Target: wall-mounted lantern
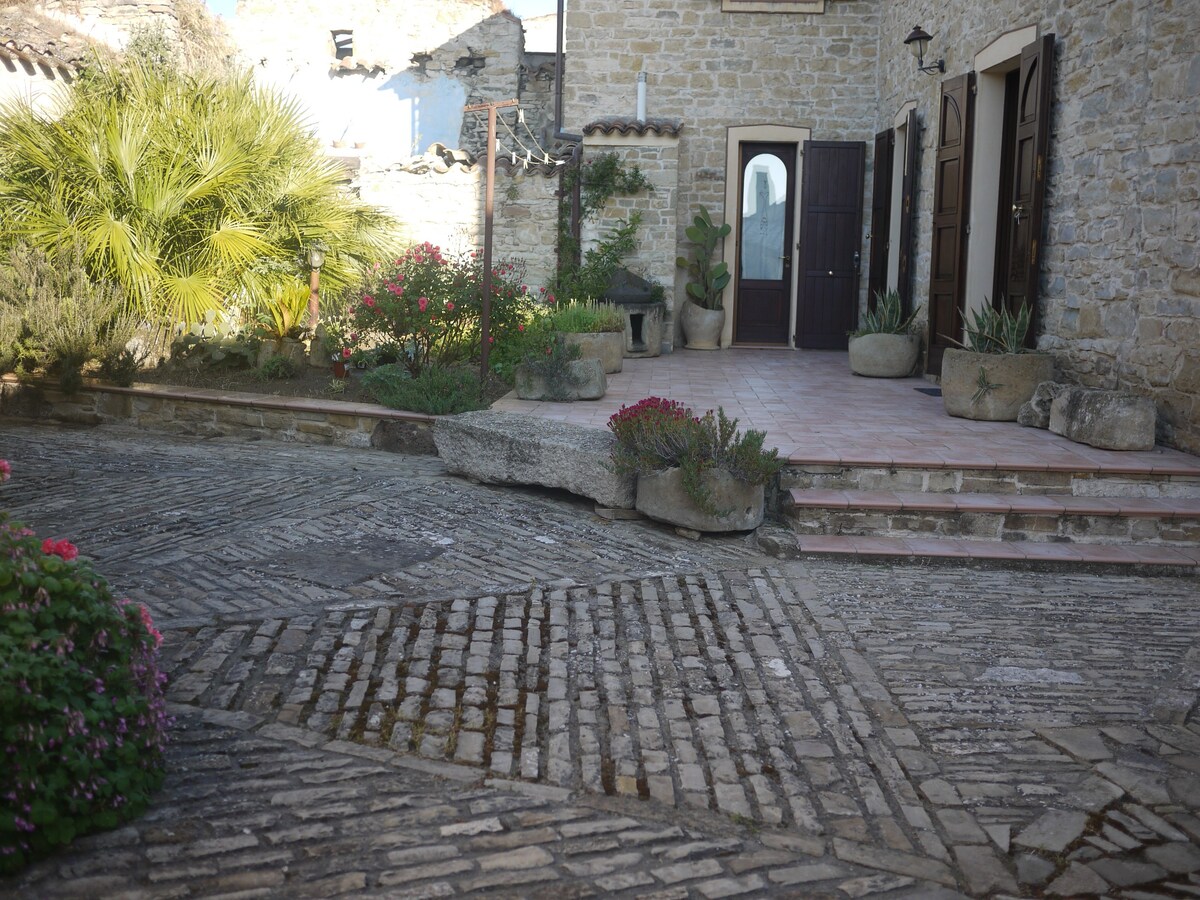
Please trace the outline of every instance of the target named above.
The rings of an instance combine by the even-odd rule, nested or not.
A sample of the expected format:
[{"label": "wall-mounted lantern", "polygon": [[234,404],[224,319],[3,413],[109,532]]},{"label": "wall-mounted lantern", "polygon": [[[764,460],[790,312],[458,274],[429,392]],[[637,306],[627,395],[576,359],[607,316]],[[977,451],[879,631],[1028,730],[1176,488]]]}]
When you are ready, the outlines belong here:
[{"label": "wall-mounted lantern", "polygon": [[930,65],[925,65],[924,60],[926,51],[931,40],[931,35],[925,32],[922,27],[916,26],[904,41],[917,60],[919,71],[929,74],[942,73],[946,72],[944,60],[940,58]]}]

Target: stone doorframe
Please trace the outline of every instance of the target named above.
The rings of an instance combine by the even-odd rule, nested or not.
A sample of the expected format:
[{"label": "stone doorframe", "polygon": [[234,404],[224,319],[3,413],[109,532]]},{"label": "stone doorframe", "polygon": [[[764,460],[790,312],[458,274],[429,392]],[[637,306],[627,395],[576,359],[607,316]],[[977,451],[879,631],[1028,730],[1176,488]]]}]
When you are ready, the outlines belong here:
[{"label": "stone doorframe", "polygon": [[722,221],[732,225],[731,233],[724,241],[723,257],[735,274],[721,297],[726,314],[721,347],[732,346],[735,311],[737,229],[740,211],[740,144],[744,142],[794,144],[798,147],[795,180],[792,190],[797,191],[793,227],[791,305],[788,328],[788,346],[793,348],[796,323],[797,285],[796,244],[800,238],[800,215],[799,188],[802,183],[804,142],[811,139],[811,129],[802,126],[763,125],[729,126],[727,130],[724,215]]}]

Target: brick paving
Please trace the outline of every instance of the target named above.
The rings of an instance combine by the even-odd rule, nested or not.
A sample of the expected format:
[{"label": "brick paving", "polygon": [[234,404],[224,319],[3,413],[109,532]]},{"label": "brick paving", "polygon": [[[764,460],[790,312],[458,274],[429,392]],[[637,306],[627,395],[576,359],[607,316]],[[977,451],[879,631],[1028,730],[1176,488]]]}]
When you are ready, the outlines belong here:
[{"label": "brick paving", "polygon": [[168,783],[146,816],[114,832],[89,837],[0,887],[19,896],[544,896],[1200,896],[1200,591],[1194,578],[1035,573],[951,564],[930,568],[777,560],[741,537],[688,541],[652,524],[598,520],[587,505],[558,494],[477,486],[446,476],[435,459],[229,440],[190,441],[111,430],[3,425],[0,451],[17,469],[3,504],[45,534],[70,535],[122,591],[147,603],[166,632],[164,651],[179,728],[170,750]]}]

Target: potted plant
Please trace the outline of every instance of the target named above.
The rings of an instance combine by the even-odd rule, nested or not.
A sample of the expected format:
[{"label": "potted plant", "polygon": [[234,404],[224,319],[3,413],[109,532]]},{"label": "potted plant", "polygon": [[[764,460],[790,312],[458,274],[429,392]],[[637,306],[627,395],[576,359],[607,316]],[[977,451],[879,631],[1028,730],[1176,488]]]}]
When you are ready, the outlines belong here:
[{"label": "potted plant", "polygon": [[849,361],[852,372],[861,376],[892,378],[905,377],[913,372],[920,352],[920,340],[911,327],[916,315],[916,310],[907,317],[902,316],[900,295],[895,289],[876,294],[876,307],[865,314],[858,329],[850,334],[849,347]]},{"label": "potted plant", "polygon": [[721,336],[724,328],[725,313],[722,304],[722,292],[731,280],[728,264],[722,261],[714,263],[718,245],[730,234],[731,227],[728,223],[718,226],[714,224],[706,208],[701,206],[691,225],[684,230],[686,235],[693,245],[693,260],[682,256],[676,259],[676,266],[687,270],[692,279],[686,286],[687,299],[679,312],[687,349],[719,349]]},{"label": "potted plant", "polygon": [[607,390],[607,381],[600,360],[595,358],[581,358],[581,349],[576,345],[567,343],[561,334],[554,334],[548,343],[527,353],[522,362],[514,370],[514,388],[519,399],[530,400],[570,401],[600,399]]},{"label": "potted plant", "polygon": [[309,288],[298,280],[279,283],[266,301],[259,317],[258,333],[263,339],[258,358],[258,366],[263,366],[272,356],[283,356],[297,368],[304,366],[306,362],[306,351],[303,340],[308,312]]},{"label": "potted plant", "polygon": [[728,420],[722,408],[699,417],[678,402],[652,396],[611,416],[608,425],[616,437],[613,453],[614,469],[620,474],[637,476],[635,508],[649,517],[689,529],[718,532],[748,530],[760,526],[764,512],[764,487],[782,466],[775,450],[763,450],[764,431],[737,432],[737,420]]},{"label": "potted plant", "polygon": [[548,317],[547,325],[549,330],[561,334],[565,344],[579,346],[581,358],[592,358],[599,359],[606,374],[618,373],[623,369],[625,316],[614,304],[594,302],[580,303],[575,301],[559,305]]},{"label": "potted plant", "polygon": [[962,349],[948,349],[943,356],[941,382],[944,405],[947,413],[952,416],[987,421],[1016,421],[1021,406],[1031,398],[1039,383],[1056,380],[1053,355],[1029,351],[1025,345],[1031,319],[1030,308],[1025,304],[1015,315],[1006,308],[997,309],[989,305],[974,311],[965,329],[965,341],[961,343]]},{"label": "potted plant", "polygon": [[341,318],[334,318],[324,321],[319,327],[319,342],[330,363],[333,377],[340,379],[346,378],[357,348],[358,335],[347,321]]}]

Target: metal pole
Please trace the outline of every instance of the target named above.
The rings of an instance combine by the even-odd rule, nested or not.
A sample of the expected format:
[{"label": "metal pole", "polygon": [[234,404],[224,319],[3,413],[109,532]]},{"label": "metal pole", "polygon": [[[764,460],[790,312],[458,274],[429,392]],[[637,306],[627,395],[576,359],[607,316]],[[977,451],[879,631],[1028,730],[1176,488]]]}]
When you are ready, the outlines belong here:
[{"label": "metal pole", "polygon": [[492,279],[492,251],[494,196],[494,175],[496,159],[496,135],[497,109],[517,105],[518,101],[514,100],[468,106],[464,111],[471,112],[486,109],[488,113],[485,202],[484,247],[481,316],[481,385],[486,384],[488,373]]}]

